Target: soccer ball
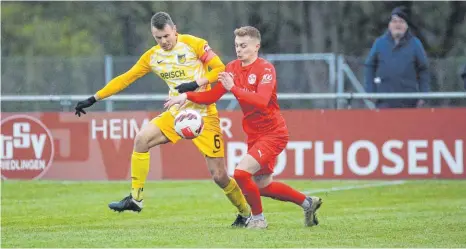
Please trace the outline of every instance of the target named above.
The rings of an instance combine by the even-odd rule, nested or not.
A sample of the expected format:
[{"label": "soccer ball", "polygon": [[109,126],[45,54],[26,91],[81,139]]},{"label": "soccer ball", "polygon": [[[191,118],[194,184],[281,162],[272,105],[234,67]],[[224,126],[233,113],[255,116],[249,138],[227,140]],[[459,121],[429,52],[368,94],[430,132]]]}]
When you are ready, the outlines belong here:
[{"label": "soccer ball", "polygon": [[180,137],[187,139],[193,139],[199,136],[202,131],[204,126],[204,122],[202,117],[198,111],[190,109],[185,110],[181,111],[176,115],[175,120],[175,130]]}]

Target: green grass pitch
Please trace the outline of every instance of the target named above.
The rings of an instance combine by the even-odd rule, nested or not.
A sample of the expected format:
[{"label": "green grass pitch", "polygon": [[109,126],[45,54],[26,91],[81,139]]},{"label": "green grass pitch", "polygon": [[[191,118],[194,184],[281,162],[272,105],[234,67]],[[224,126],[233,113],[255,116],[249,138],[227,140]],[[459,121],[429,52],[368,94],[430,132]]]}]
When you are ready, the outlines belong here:
[{"label": "green grass pitch", "polygon": [[[146,183],[144,210],[140,213],[115,213],[107,208],[108,202],[121,199],[129,193],[129,182],[71,182],[49,181],[17,181],[3,180],[1,187],[1,238],[2,247],[53,247],[57,248],[82,247],[185,247],[258,247],[263,248],[282,247],[466,247],[466,181],[407,181],[403,184],[335,191],[325,191],[315,194],[325,200],[318,214],[320,226],[310,228],[304,227],[302,210],[294,204],[263,198],[264,211],[270,227],[263,231],[252,231],[244,229],[234,229],[229,227],[235,216],[235,211],[220,189],[212,181],[161,181]],[[284,181],[302,191],[322,190],[334,187],[360,186],[379,182],[375,181],[294,181]]]}]

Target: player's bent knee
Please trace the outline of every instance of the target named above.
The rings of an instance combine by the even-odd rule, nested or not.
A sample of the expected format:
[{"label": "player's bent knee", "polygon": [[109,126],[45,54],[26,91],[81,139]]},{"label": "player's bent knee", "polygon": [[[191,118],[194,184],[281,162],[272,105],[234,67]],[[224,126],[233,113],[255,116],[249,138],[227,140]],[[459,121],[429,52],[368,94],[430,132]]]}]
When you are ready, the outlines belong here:
[{"label": "player's bent knee", "polygon": [[148,138],[142,132],[138,132],[135,137],[134,144],[134,150],[137,152],[142,152],[140,153],[146,152],[149,150],[148,143]]},{"label": "player's bent knee", "polygon": [[156,125],[149,123],[135,135],[134,150],[137,152],[146,152],[151,148],[157,145],[162,144],[169,142],[168,138],[166,138],[166,137]]},{"label": "player's bent knee", "polygon": [[261,188],[266,188],[273,180],[273,178],[271,174],[266,174],[268,175],[262,175],[254,176],[254,181],[258,187],[258,188],[263,189]]},{"label": "player's bent knee", "polygon": [[261,167],[257,160],[255,158],[248,154],[246,154],[246,155],[237,166],[236,169],[237,169],[248,172],[248,173],[253,174],[260,170]]},{"label": "player's bent knee", "polygon": [[247,172],[240,169],[235,169],[234,174],[234,178],[239,184],[249,180],[250,177],[251,179],[251,174]]}]

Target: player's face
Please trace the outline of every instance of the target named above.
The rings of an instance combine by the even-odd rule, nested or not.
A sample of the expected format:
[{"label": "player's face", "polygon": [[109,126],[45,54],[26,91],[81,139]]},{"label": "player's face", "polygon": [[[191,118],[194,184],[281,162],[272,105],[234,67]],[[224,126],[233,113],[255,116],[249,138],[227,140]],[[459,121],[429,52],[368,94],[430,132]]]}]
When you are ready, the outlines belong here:
[{"label": "player's face", "polygon": [[236,49],[237,58],[242,61],[248,62],[258,56],[258,51],[260,47],[260,44],[258,40],[249,36],[236,36],[235,41],[235,51]]},{"label": "player's face", "polygon": [[160,45],[163,50],[171,50],[176,44],[177,39],[176,26],[164,25],[166,26],[162,29],[158,29],[154,27],[150,28],[153,36],[158,44],[159,45]]},{"label": "player's face", "polygon": [[401,38],[406,32],[408,28],[408,26],[405,20],[395,15],[391,18],[391,19],[389,23],[389,30],[393,37],[397,38]]}]

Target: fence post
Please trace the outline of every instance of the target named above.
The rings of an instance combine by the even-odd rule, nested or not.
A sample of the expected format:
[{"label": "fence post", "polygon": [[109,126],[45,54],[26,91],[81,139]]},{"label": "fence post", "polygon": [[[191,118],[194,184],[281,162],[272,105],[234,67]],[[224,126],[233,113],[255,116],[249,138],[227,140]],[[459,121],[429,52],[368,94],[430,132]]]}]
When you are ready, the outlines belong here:
[{"label": "fence post", "polygon": [[[345,81],[343,69],[342,67],[344,62],[343,60],[343,56],[341,55],[338,56],[337,71],[337,86],[336,93],[339,94],[344,93],[344,89]],[[342,109],[346,103],[345,99],[337,98],[337,109]]]},{"label": "fence post", "polygon": [[[112,80],[113,76],[113,57],[110,55],[106,55],[104,60],[105,68],[105,83],[103,84],[106,84]],[[113,101],[109,99],[108,98],[105,102],[106,113],[107,112],[112,112],[113,110]]]},{"label": "fence post", "polygon": [[[337,89],[335,89],[336,87],[336,75],[335,75],[337,71],[336,68],[336,55],[332,53],[328,60],[329,66],[329,83],[330,91],[328,91],[332,93],[336,92]],[[336,103],[338,107],[338,103],[339,99],[335,99],[331,107],[334,108],[335,108],[335,103]]]}]

